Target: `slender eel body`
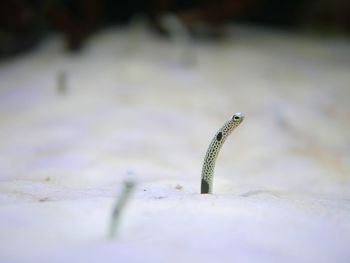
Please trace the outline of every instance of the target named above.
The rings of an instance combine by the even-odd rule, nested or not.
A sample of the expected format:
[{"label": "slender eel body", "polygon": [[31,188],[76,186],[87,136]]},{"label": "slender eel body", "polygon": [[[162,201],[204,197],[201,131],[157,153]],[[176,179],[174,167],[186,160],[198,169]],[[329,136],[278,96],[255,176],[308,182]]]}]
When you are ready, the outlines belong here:
[{"label": "slender eel body", "polygon": [[217,132],[215,136],[212,140],[210,144],[205,157],[203,166],[202,171],[201,190],[201,194],[205,194],[212,193],[213,181],[213,176],[215,164],[218,154],[222,146],[227,138],[236,127],[243,121],[244,117],[241,113],[235,113],[229,121],[225,123],[221,129]]}]

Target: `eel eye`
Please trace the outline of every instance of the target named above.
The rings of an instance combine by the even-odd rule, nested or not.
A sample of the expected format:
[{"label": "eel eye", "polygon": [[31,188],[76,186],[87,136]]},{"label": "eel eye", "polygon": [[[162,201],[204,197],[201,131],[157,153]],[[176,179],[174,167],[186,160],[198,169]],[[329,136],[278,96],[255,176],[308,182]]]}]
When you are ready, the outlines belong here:
[{"label": "eel eye", "polygon": [[233,118],[233,120],[237,121],[240,120],[240,117],[236,115],[234,115]]}]

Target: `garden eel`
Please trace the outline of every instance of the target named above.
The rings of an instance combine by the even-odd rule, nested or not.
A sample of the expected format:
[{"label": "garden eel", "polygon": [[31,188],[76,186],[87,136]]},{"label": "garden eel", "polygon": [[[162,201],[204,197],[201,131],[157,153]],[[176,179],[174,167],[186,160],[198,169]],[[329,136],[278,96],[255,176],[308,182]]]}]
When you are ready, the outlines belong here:
[{"label": "garden eel", "polygon": [[202,171],[201,190],[201,194],[211,194],[212,192],[213,178],[213,174],[216,160],[219,152],[222,146],[227,138],[234,129],[244,120],[244,116],[240,113],[235,113],[231,119],[225,123],[221,129],[217,132],[215,136],[212,140],[207,151],[204,161]]}]

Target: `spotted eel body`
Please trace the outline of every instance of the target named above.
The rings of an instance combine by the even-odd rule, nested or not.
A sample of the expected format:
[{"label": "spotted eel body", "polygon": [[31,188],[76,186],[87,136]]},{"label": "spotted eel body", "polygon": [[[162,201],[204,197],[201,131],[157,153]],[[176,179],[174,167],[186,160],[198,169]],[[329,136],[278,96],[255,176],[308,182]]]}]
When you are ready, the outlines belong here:
[{"label": "spotted eel body", "polygon": [[215,136],[212,140],[210,144],[205,157],[203,166],[202,171],[201,190],[201,194],[205,194],[212,193],[213,177],[214,169],[216,160],[219,152],[222,146],[227,138],[236,127],[243,121],[244,117],[241,113],[235,113],[229,121],[225,123],[221,129],[217,132]]}]

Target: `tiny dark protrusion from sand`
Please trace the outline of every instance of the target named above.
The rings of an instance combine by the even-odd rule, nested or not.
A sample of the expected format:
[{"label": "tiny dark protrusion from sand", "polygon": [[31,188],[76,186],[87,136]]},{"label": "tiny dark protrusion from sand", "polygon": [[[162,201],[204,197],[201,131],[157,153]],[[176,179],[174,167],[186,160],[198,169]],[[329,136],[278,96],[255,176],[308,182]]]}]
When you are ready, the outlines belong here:
[{"label": "tiny dark protrusion from sand", "polygon": [[183,187],[181,185],[177,184],[175,188],[177,190],[182,190]]},{"label": "tiny dark protrusion from sand", "polygon": [[67,73],[64,71],[59,71],[57,75],[57,92],[62,95],[66,94],[67,92]]}]

